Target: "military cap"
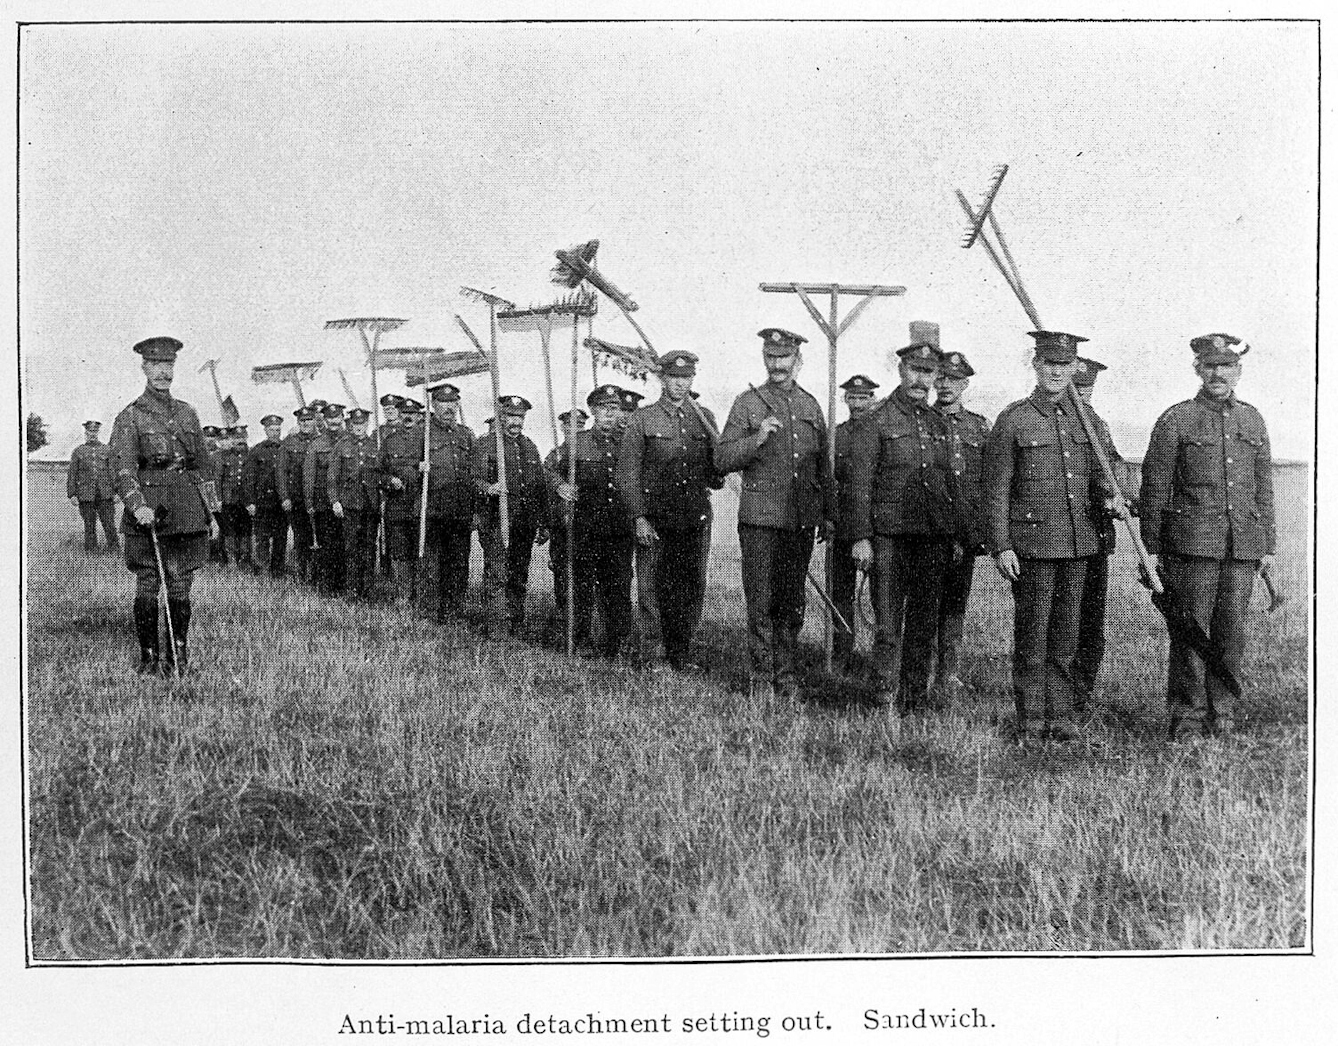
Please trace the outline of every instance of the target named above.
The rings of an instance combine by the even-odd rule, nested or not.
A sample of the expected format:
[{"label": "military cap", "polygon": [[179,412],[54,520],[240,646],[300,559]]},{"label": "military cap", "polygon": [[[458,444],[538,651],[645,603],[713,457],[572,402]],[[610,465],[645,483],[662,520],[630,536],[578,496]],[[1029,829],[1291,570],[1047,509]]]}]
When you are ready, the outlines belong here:
[{"label": "military cap", "polygon": [[[561,429],[565,430],[568,426],[571,420],[573,412],[570,410],[557,414],[557,421]],[[589,416],[586,411],[578,407],[575,411],[577,428],[583,427],[589,421]]]},{"label": "military cap", "polygon": [[460,391],[457,386],[450,383],[443,383],[433,387],[429,390],[432,402],[455,402],[460,400]]},{"label": "military cap", "polygon": [[317,414],[317,410],[311,405],[307,405],[299,408],[293,412],[295,418],[301,421],[314,419]]},{"label": "military cap", "polygon": [[941,365],[942,355],[936,347],[927,343],[920,343],[906,346],[896,351],[896,355],[912,367],[923,369],[936,369]]},{"label": "military cap", "polygon": [[629,412],[636,410],[640,402],[645,396],[633,390],[627,389],[622,389],[620,393],[620,403],[621,407],[624,411]]},{"label": "military cap", "polygon": [[523,415],[532,409],[532,404],[522,396],[515,395],[499,397],[497,402],[503,414],[512,415]]},{"label": "military cap", "polygon": [[282,425],[283,419],[278,414],[268,414],[260,419],[260,424],[264,427],[268,427],[276,425]]},{"label": "military cap", "polygon": [[694,353],[686,350],[672,350],[659,358],[661,372],[664,376],[675,377],[683,377],[695,375],[698,358]]},{"label": "military cap", "polygon": [[329,403],[324,405],[321,410],[322,415],[327,419],[333,420],[343,416],[345,408],[342,404]]},{"label": "military cap", "polygon": [[1075,386],[1093,386],[1099,373],[1107,368],[1104,364],[1088,358],[1078,357],[1077,364],[1072,380]]},{"label": "military cap", "polygon": [[311,401],[308,405],[318,412],[322,410],[328,405],[328,401],[318,398]]},{"label": "military cap", "polygon": [[763,351],[766,356],[786,356],[791,355],[798,351],[800,345],[806,343],[807,339],[800,335],[781,328],[768,327],[759,331],[757,335],[763,339]]},{"label": "military cap", "polygon": [[366,422],[370,416],[370,412],[364,409],[359,408],[355,408],[348,413],[348,420],[352,423],[356,424]]},{"label": "military cap", "polygon": [[855,395],[872,395],[874,390],[879,388],[879,384],[863,374],[855,374],[839,386],[848,394]]},{"label": "military cap", "polygon": [[101,428],[101,422],[96,420],[88,420],[83,423],[83,427],[86,429],[97,430]]},{"label": "military cap", "polygon": [[381,396],[379,400],[380,405],[384,407],[398,407],[402,401],[402,397],[396,394],[388,393]]},{"label": "military cap", "polygon": [[1066,363],[1075,361],[1077,357],[1077,345],[1088,340],[1087,338],[1063,332],[1041,331],[1033,331],[1028,334],[1035,339],[1035,354],[1045,361],[1053,363]]},{"label": "military cap", "polygon": [[1241,344],[1241,339],[1229,334],[1215,333],[1191,339],[1191,347],[1195,354],[1197,361],[1206,364],[1235,363],[1249,351],[1248,345],[1242,350],[1236,351],[1234,346]]},{"label": "military cap", "polygon": [[943,374],[950,378],[959,379],[968,378],[974,375],[975,371],[961,352],[952,352],[942,354],[941,370]]},{"label": "military cap", "polygon": [[230,426],[223,430],[226,435],[231,436],[241,436],[247,434],[247,425],[243,424],[239,424]]},{"label": "military cap", "polygon": [[183,347],[183,342],[165,335],[142,340],[133,346],[133,351],[141,355],[145,360],[157,362],[173,362]]},{"label": "military cap", "polygon": [[621,405],[624,390],[613,384],[604,384],[593,389],[587,397],[587,405],[592,408],[603,405]]},{"label": "military cap", "polygon": [[415,414],[423,411],[423,405],[413,398],[407,397],[400,397],[399,408],[403,414]]},{"label": "military cap", "polygon": [[211,438],[217,438],[222,435],[223,430],[220,427],[211,425],[207,425],[202,427],[201,431],[203,436]]}]

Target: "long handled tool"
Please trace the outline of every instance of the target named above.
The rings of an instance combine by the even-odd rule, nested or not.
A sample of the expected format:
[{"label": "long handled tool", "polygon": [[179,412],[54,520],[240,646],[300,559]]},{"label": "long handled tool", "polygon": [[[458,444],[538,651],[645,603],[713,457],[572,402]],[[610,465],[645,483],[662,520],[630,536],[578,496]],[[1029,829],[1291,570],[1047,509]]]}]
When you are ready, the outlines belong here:
[{"label": "long handled tool", "polygon": [[[493,398],[493,409],[496,420],[493,425],[497,460],[497,475],[501,488],[498,501],[500,530],[503,549],[509,548],[510,531],[509,514],[509,502],[505,460],[505,439],[500,419],[498,415],[500,394],[500,369],[497,350],[497,312],[499,308],[514,309],[514,303],[495,295],[469,287],[460,287],[460,293],[467,298],[485,303],[490,307],[490,347],[487,355],[489,359]],[[482,353],[482,346],[462,318],[457,313],[456,318],[462,328]]]},{"label": "long handled tool", "polygon": [[159,580],[162,585],[166,612],[168,637],[171,650],[173,673],[179,680],[180,668],[174,631],[171,600],[157,532],[156,520],[149,528]]}]

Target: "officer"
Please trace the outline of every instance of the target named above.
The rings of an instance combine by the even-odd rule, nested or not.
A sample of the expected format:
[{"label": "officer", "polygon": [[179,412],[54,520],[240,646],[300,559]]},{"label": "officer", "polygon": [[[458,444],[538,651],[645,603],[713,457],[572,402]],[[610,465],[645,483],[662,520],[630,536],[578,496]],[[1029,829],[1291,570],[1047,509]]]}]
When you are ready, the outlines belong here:
[{"label": "officer", "polygon": [[835,626],[833,641],[833,669],[839,674],[848,672],[853,651],[856,607],[857,568],[851,553],[854,542],[850,535],[850,524],[853,510],[852,457],[854,446],[853,436],[857,429],[870,419],[875,408],[874,392],[880,385],[865,375],[855,374],[840,386],[849,414],[847,421],[838,424],[836,434],[836,460],[837,508],[833,547],[832,600],[835,607],[850,627],[850,632]]},{"label": "officer", "polygon": [[350,597],[367,598],[374,581],[379,502],[378,457],[375,438],[368,434],[369,411],[354,408],[348,415],[349,430],[334,444],[326,476],[327,494],[332,514],[341,521],[343,538],[344,590]]},{"label": "officer", "polygon": [[[628,423],[620,442],[617,483],[634,525],[637,545],[655,553],[643,572],[641,560],[637,568],[639,577],[652,577],[665,660],[673,670],[689,669],[688,656],[692,639],[694,606],[701,604],[700,560],[709,522],[709,490],[721,488],[724,480],[713,465],[713,432],[716,422],[708,409],[693,405],[689,394],[699,358],[691,352],[676,349],[660,357],[662,394],[656,403],[638,409]],[[648,658],[652,639],[643,630],[642,657]]]},{"label": "officer", "polygon": [[[468,588],[472,526],[475,504],[473,468],[476,440],[471,430],[459,421],[460,391],[454,384],[444,383],[430,390],[430,471],[428,475],[428,495],[424,597],[435,589],[436,595],[435,615],[439,623],[462,614]],[[422,439],[418,443],[421,459]]]},{"label": "officer", "polygon": [[[214,484],[216,491],[219,485],[220,454],[225,437],[223,428],[211,425],[204,425],[202,431],[209,457],[209,463],[202,475],[205,480]],[[212,564],[227,565],[227,558],[222,513],[220,509],[212,514],[215,536],[210,539],[208,547],[208,562]]]},{"label": "officer", "polygon": [[334,513],[329,493],[328,472],[336,443],[344,436],[344,408],[342,404],[328,403],[320,410],[325,429],[308,445],[303,467],[303,490],[315,533],[314,576],[315,587],[323,594],[342,593],[344,581],[344,543],[342,519]]},{"label": "officer", "polygon": [[[664,652],[660,634],[659,612],[655,600],[654,562],[657,551],[653,545],[643,546],[634,542],[635,614],[643,650],[655,658],[662,659]],[[623,389],[620,394],[621,413],[616,426],[616,435],[620,443],[630,419],[639,408],[645,396],[630,389]]]},{"label": "officer", "polygon": [[631,418],[639,407],[645,396],[635,391],[626,388],[620,390],[620,415],[616,427],[616,434],[620,437]]},{"label": "officer", "polygon": [[244,473],[248,453],[246,425],[235,425],[223,430],[217,465],[221,509],[223,552],[220,562],[226,565],[230,555],[239,569],[253,570],[251,550],[251,519],[246,510],[246,496]]},{"label": "officer", "polygon": [[305,497],[303,473],[307,450],[317,437],[317,414],[309,404],[293,412],[298,424],[298,431],[283,439],[277,456],[276,480],[279,497],[293,534],[293,548],[297,577],[303,581],[311,581],[313,533],[312,520]]},{"label": "officer", "polygon": [[119,550],[119,540],[115,529],[114,510],[115,487],[110,462],[110,448],[99,441],[101,422],[89,419],[83,423],[85,443],[75,448],[72,453],[67,475],[67,497],[79,511],[84,524],[84,551],[94,551],[98,548],[97,525],[100,519],[108,550]]},{"label": "officer", "polygon": [[909,344],[897,351],[899,384],[866,425],[855,431],[852,458],[852,556],[862,569],[874,565],[876,629],[874,659],[878,680],[877,701],[903,716],[927,706],[941,578],[952,556],[952,476],[949,464],[945,421],[928,403],[941,363],[938,324],[922,321],[911,322]]},{"label": "officer", "polygon": [[324,414],[325,408],[330,405],[326,400],[319,398],[311,401],[309,405],[315,412],[316,418],[316,425],[315,429],[317,436],[326,431],[326,419]]},{"label": "officer", "polygon": [[[183,344],[172,337],[154,337],[135,344],[146,380],[146,390],[116,416],[110,442],[111,462],[116,488],[124,504],[123,530],[127,566],[136,573],[136,590],[133,613],[140,650],[139,673],[151,673],[159,670],[158,591],[160,583],[165,585],[174,644],[171,661],[178,671],[186,669],[193,574],[204,563],[209,537],[217,529],[210,516],[219,506],[216,490],[203,474],[210,462],[196,411],[188,403],[170,397],[175,359]],[[163,569],[160,577],[154,533]]]},{"label": "officer", "polygon": [[397,427],[400,423],[400,408],[403,398],[391,392],[380,396],[379,403],[381,407],[383,421],[380,430],[382,438]]},{"label": "officer", "polygon": [[[1234,394],[1248,345],[1238,351],[1239,337],[1216,332],[1190,341],[1201,386],[1195,397],[1170,407],[1156,422],[1142,467],[1141,532],[1149,553],[1159,556],[1169,592],[1207,632],[1225,667],[1239,680],[1245,645],[1245,617],[1256,573],[1270,571],[1276,546],[1270,442],[1262,415]],[[1209,733],[1228,737],[1235,729],[1236,706],[1232,693],[1204,665],[1198,654],[1172,632],[1168,672],[1167,697],[1172,738],[1184,741]]]},{"label": "officer", "polygon": [[378,471],[384,498],[383,517],[386,549],[390,564],[390,577],[398,602],[409,598],[414,579],[413,566],[417,556],[421,481],[419,467],[423,459],[423,435],[414,420],[421,410],[421,404],[410,398],[400,398],[398,424],[382,435]]},{"label": "officer", "polygon": [[[560,454],[564,454],[570,430],[572,411],[568,410],[558,414],[560,442],[544,459],[544,467],[551,477],[548,522],[550,536],[548,561],[553,580],[554,605],[549,624],[549,633],[555,635],[564,628],[567,588],[567,506],[557,493],[555,484],[566,476],[564,471],[560,476],[556,465]],[[575,410],[578,433],[585,430],[591,416],[578,406]]]},{"label": "officer", "polygon": [[758,332],[768,381],[761,387],[752,386],[735,399],[714,457],[719,473],[741,472],[743,480],[738,515],[742,578],[748,618],[751,698],[769,700],[773,694],[792,704],[800,695],[796,671],[796,649],[805,614],[805,584],[815,536],[824,541],[836,514],[836,493],[827,455],[827,428],[818,400],[797,384],[796,375],[802,364],[803,336],[772,326]]},{"label": "officer", "polygon": [[531,404],[523,396],[501,396],[496,403],[504,436],[506,487],[508,495],[509,546],[503,546],[499,496],[504,486],[498,477],[496,439],[482,439],[475,442],[472,471],[479,502],[479,535],[484,554],[483,587],[488,616],[487,632],[494,635],[504,614],[513,637],[522,634],[533,544],[548,541],[546,526],[548,498],[547,477],[536,445],[521,431]]},{"label": "officer", "polygon": [[[619,439],[617,431],[621,408],[621,390],[616,385],[606,384],[594,388],[586,399],[594,418],[594,427],[577,432],[575,445],[576,485],[570,484],[571,441],[564,442],[551,457],[547,466],[558,501],[572,511],[574,635],[577,646],[590,644],[593,609],[597,602],[603,626],[602,654],[611,659],[617,657],[631,630],[631,584],[634,540],[632,524],[616,482]],[[560,568],[555,568],[555,577],[566,570],[565,553]],[[565,593],[560,609],[565,610]]]},{"label": "officer", "polygon": [[249,450],[244,467],[243,483],[246,511],[251,518],[256,567],[267,566],[271,577],[282,577],[285,568],[288,527],[278,487],[278,458],[281,445],[282,419],[278,414],[269,414],[260,419],[266,438]]},{"label": "officer", "polygon": [[960,652],[966,614],[973,581],[976,557],[985,551],[985,531],[982,510],[981,476],[984,447],[990,428],[987,418],[965,408],[962,399],[975,371],[961,352],[945,353],[935,385],[935,408],[945,421],[950,463],[954,480],[954,526],[952,558],[943,575],[938,618],[936,684],[941,691],[950,692],[961,689]]},{"label": "officer", "polygon": [[1080,734],[1073,720],[1073,671],[1082,593],[1090,559],[1099,550],[1097,505],[1104,506],[1115,492],[1106,482],[1067,391],[1077,365],[1076,345],[1087,339],[1062,332],[1036,331],[1033,364],[1038,384],[1030,396],[1007,406],[1000,414],[986,442],[982,476],[988,543],[1000,574],[1012,584],[1014,603],[1013,683],[1018,741],[1073,740]]}]

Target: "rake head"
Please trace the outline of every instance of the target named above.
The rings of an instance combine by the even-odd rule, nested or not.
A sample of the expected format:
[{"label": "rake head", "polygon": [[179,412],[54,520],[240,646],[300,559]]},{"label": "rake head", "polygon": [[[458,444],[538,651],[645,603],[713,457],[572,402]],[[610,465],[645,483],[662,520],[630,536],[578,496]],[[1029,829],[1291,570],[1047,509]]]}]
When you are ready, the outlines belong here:
[{"label": "rake head", "polygon": [[550,329],[570,326],[579,317],[588,317],[596,315],[598,300],[593,294],[578,292],[546,305],[534,306],[524,309],[510,309],[499,311],[497,315],[498,329],[505,332],[534,331],[546,326]]},{"label": "rake head", "polygon": [[[599,239],[594,239],[583,244],[574,246],[567,251],[558,253],[559,262],[551,270],[551,281],[574,289],[587,278],[585,272],[592,267],[599,247]],[[582,267],[563,257],[564,254],[583,263]]]},{"label": "rake head", "polygon": [[428,359],[428,370],[425,376],[421,368],[407,371],[405,380],[407,387],[415,387],[426,384],[430,385],[453,378],[488,372],[489,368],[489,361],[475,352],[467,351],[440,354]]},{"label": "rake head", "polygon": [[643,379],[650,374],[659,372],[659,363],[653,352],[642,346],[624,346],[593,337],[586,337],[583,343],[594,355],[597,362],[630,376]]},{"label": "rake head", "polygon": [[322,364],[319,362],[284,363],[256,366],[252,368],[251,375],[253,382],[257,384],[274,383],[287,383],[295,380],[300,381],[313,379]]},{"label": "rake head", "polygon": [[988,216],[995,197],[1008,170],[1008,165],[1004,164],[996,167],[991,176],[990,182],[984,195],[982,205],[971,213],[975,215],[964,230],[961,245],[964,249],[972,247],[981,233],[981,229]]},{"label": "rake head", "polygon": [[515,309],[514,303],[500,297],[478,289],[462,286],[460,290],[461,295],[470,300],[477,301],[504,309]]},{"label": "rake head", "polygon": [[[636,311],[639,307],[630,297],[615,286],[588,262],[582,252],[582,247],[571,250],[559,250],[554,253],[560,263],[552,270],[554,282],[560,282],[573,287],[583,280],[612,300],[621,309],[627,312]],[[592,243],[597,250],[598,241],[591,241],[583,247],[588,248]],[[581,278],[574,283],[570,282],[577,274]],[[558,273],[565,273],[559,280]]]},{"label": "rake head", "polygon": [[383,332],[395,330],[409,321],[404,319],[377,317],[361,317],[330,320],[325,322],[323,330],[358,329]]}]

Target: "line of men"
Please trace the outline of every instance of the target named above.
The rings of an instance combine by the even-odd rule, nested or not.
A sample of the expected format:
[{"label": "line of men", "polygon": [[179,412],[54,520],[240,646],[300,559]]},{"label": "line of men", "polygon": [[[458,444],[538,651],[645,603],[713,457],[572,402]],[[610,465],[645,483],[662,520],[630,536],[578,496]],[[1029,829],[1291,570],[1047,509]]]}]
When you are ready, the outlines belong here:
[{"label": "line of men", "polygon": [[[1014,603],[1013,688],[1018,739],[1072,741],[1094,690],[1103,652],[1108,559],[1115,546],[1113,518],[1135,491],[1103,420],[1066,397],[1071,384],[1085,404],[1103,364],[1076,356],[1082,336],[1033,331],[1036,390],[1003,410],[993,426],[962,403],[974,371],[962,353],[942,351],[937,324],[915,321],[909,344],[896,350],[898,386],[879,402],[874,380],[857,374],[841,385],[851,418],[837,427],[835,471],[828,464],[826,419],[817,400],[797,383],[805,338],[779,327],[760,330],[765,380],[737,397],[722,431],[691,390],[699,358],[681,349],[660,357],[660,399],[638,407],[639,394],[604,384],[587,397],[593,423],[543,459],[522,428],[531,403],[506,395],[496,403],[505,456],[509,528],[502,527],[495,433],[479,439],[459,420],[459,390],[447,382],[429,390],[430,416],[412,398],[382,397],[387,421],[378,438],[369,435],[367,414],[327,403],[298,410],[298,431],[282,440],[279,416],[262,418],[267,437],[238,463],[216,464],[192,408],[169,394],[178,341],[159,337],[139,344],[147,391],[118,416],[109,452],[124,505],[127,562],[139,577],[136,600],[142,671],[158,671],[157,577],[144,540],[150,529],[161,542],[174,622],[184,603],[173,661],[184,664],[190,576],[203,560],[202,534],[237,531],[252,519],[271,573],[283,573],[288,528],[293,532],[298,574],[322,591],[367,596],[375,576],[379,516],[392,584],[402,593],[420,580],[442,622],[462,613],[472,532],[480,533],[489,631],[523,630],[532,550],[553,532],[556,608],[563,608],[569,554],[577,643],[589,645],[598,611],[604,656],[622,654],[632,631],[631,579],[636,568],[642,639],[670,670],[688,670],[704,594],[714,492],[731,472],[741,474],[738,524],[753,698],[792,702],[800,697],[797,648],[814,543],[833,541],[833,602],[845,622],[854,621],[856,579],[863,570],[873,591],[877,699],[899,717],[927,708],[932,686],[959,689],[963,627],[977,556],[987,552],[1012,587]],[[1190,342],[1202,389],[1159,419],[1144,462],[1140,502],[1142,538],[1233,672],[1239,673],[1244,644],[1243,617],[1256,570],[1269,565],[1275,546],[1268,436],[1258,411],[1233,396],[1241,371],[1239,338],[1217,333]],[[1180,740],[1234,729],[1233,698],[1193,651],[1173,635],[1168,685],[1172,735]],[[422,483],[427,487],[424,571],[417,570]],[[852,668],[849,632],[837,637],[837,665]],[[243,453],[245,427],[230,433],[222,457]],[[1101,466],[1094,439],[1119,471]]]}]

